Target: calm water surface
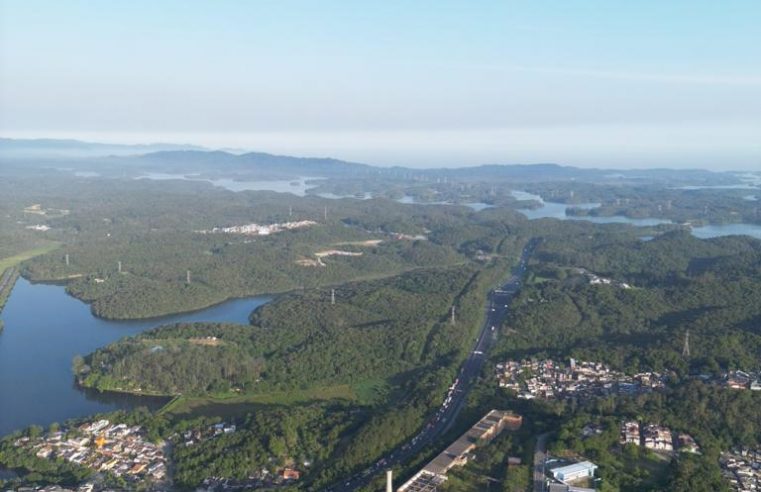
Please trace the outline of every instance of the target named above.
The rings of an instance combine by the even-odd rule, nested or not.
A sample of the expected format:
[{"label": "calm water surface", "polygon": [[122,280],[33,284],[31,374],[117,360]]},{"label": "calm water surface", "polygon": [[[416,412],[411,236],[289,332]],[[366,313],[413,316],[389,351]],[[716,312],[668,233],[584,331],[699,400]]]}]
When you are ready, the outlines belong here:
[{"label": "calm water surface", "polygon": [[[581,208],[590,209],[598,207],[598,203],[589,203],[569,205],[560,203],[545,202],[540,196],[522,191],[512,191],[511,193],[517,200],[535,200],[540,202],[544,205],[535,209],[520,209],[519,211],[529,219],[552,218],[563,220],[585,220],[596,223],[624,223],[636,226],[650,226],[673,223],[669,220],[652,218],[642,218],[634,219],[623,216],[595,217],[570,216],[565,214],[568,208]],[[690,230],[694,236],[702,239],[732,235],[746,235],[761,239],[761,225],[740,223],[736,224],[716,225],[708,225],[700,227],[694,227]]]},{"label": "calm water surface", "polygon": [[240,181],[228,178],[212,179],[203,178],[194,174],[147,173],[134,179],[167,180],[204,181],[231,191],[237,192],[244,191],[273,191],[283,193],[290,193],[299,196],[306,196],[306,191],[318,185],[307,183],[307,181],[313,180],[324,179],[317,177],[303,177],[295,179],[285,180],[242,180]]},{"label": "calm water surface", "polygon": [[78,354],[85,355],[122,337],[132,335],[166,323],[197,321],[233,322],[247,324],[249,315],[255,308],[270,301],[270,297],[257,297],[233,300],[200,311],[149,320],[133,321],[110,321],[97,318],[90,312],[89,306],[67,295],[62,286],[33,284],[20,277],[0,317],[5,322],[5,329],[0,335],[0,435],[33,424],[44,425],[94,413],[143,406],[156,409],[165,403],[167,399],[85,391],[75,388],[71,367],[73,357]]}]

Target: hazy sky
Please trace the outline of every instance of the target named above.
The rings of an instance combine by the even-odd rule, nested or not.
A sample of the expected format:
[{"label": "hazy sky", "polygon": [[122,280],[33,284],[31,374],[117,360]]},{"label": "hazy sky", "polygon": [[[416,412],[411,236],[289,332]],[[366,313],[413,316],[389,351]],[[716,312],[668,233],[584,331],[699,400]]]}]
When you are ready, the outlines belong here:
[{"label": "hazy sky", "polygon": [[305,155],[327,155],[379,164],[466,165],[488,162],[555,162],[586,166],[635,167],[657,166],[761,169],[761,0],[657,0],[395,1],[391,0],[147,1],[0,0],[0,135],[14,137],[69,137],[111,142],[167,141]]}]

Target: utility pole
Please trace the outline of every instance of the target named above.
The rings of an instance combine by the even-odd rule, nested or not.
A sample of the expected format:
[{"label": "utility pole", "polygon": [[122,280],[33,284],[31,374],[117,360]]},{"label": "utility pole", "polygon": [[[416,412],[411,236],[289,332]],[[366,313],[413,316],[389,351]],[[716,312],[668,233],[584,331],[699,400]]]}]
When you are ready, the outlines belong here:
[{"label": "utility pole", "polygon": [[331,305],[335,305],[336,300],[335,297],[335,289],[331,289]]},{"label": "utility pole", "polygon": [[393,474],[392,470],[387,470],[386,475],[386,492],[393,492]]},{"label": "utility pole", "polygon": [[69,254],[65,254],[65,265],[68,266],[70,265]]},{"label": "utility pole", "polygon": [[122,262],[120,261],[116,262],[118,263],[118,273],[122,274]]},{"label": "utility pole", "polygon": [[685,336],[683,349],[682,353],[683,357],[688,358],[690,357],[689,338],[689,330],[687,330]]},{"label": "utility pole", "polygon": [[454,325],[455,325],[456,321],[455,316],[455,306],[452,306],[451,309],[451,324]]},{"label": "utility pole", "polygon": [[186,273],[186,284],[190,284],[191,282],[191,274],[190,270],[187,270]]},{"label": "utility pole", "polygon": [[326,223],[328,219],[328,210],[326,205],[324,208],[324,219]]}]

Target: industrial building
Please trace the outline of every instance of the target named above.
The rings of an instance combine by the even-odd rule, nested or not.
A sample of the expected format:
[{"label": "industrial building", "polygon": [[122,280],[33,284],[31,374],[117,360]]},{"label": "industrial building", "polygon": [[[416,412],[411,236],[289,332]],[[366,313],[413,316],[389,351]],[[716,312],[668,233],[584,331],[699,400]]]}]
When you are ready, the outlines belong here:
[{"label": "industrial building", "polygon": [[502,432],[506,428],[510,430],[517,430],[522,425],[522,417],[507,411],[491,410],[464,434],[454,442],[399,488],[397,492],[435,492],[446,479],[447,472],[454,466],[462,466],[467,463],[469,455],[479,446],[489,442]]},{"label": "industrial building", "polygon": [[587,461],[580,462],[558,467],[550,470],[550,472],[555,479],[563,483],[572,482],[584,478],[593,478],[595,471],[598,467],[591,462]]}]

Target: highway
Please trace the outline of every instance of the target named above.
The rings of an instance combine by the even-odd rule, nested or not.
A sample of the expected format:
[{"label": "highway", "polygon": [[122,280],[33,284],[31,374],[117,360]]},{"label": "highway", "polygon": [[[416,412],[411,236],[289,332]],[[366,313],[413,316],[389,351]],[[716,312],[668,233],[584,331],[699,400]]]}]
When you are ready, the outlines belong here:
[{"label": "highway", "polygon": [[546,486],[546,462],[547,458],[546,453],[546,443],[550,433],[546,433],[538,436],[537,438],[533,461],[534,461],[533,478],[534,485],[532,490],[535,492],[545,492]]},{"label": "highway", "polygon": [[523,250],[518,265],[514,268],[511,276],[503,285],[489,293],[486,319],[474,343],[473,349],[463,364],[440,408],[419,432],[406,443],[360,472],[325,490],[333,492],[346,492],[356,490],[370,484],[374,477],[385,470],[410,461],[424,448],[432,443],[452,426],[464,404],[467,396],[480,372],[487,357],[487,353],[496,337],[496,331],[507,316],[509,304],[519,289],[526,270],[527,262],[539,241],[531,240]]}]

